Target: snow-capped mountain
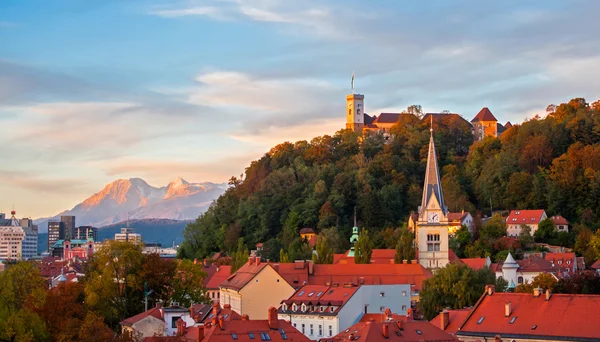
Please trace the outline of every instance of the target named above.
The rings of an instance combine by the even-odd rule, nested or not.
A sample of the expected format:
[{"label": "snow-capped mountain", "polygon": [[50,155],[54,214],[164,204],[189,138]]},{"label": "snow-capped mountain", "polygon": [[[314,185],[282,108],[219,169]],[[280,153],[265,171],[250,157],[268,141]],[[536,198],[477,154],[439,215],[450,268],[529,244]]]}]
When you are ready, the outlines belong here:
[{"label": "snow-capped mountain", "polygon": [[141,178],[121,179],[117,180],[107,185],[99,192],[93,195],[71,209],[63,212],[51,218],[38,219],[35,223],[39,225],[40,232],[46,232],[48,220],[60,219],[60,215],[75,215],[77,226],[84,225],[91,225],[99,227],[131,219],[159,218],[181,220],[193,220],[206,210],[213,200],[217,199],[227,188],[227,184],[201,183],[190,183],[178,176],[167,185],[159,188],[151,186]]}]

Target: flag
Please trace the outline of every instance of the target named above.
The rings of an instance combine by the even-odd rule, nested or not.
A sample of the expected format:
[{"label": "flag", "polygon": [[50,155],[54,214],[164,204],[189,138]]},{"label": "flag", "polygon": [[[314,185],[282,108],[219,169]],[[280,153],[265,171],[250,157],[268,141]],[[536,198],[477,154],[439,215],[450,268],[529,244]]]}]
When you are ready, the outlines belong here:
[{"label": "flag", "polygon": [[352,75],[351,82],[352,91],[354,88],[354,80],[355,76],[353,71]]}]

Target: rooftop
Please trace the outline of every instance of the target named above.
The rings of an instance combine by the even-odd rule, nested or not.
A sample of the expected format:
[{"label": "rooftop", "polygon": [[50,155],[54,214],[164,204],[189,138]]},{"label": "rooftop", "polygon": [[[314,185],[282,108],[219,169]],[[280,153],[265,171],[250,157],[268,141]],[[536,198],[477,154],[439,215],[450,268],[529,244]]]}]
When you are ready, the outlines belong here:
[{"label": "rooftop", "polygon": [[280,306],[279,312],[287,312],[292,311],[290,306],[293,304],[299,305],[303,304],[310,305],[321,305],[325,306],[330,305],[338,307],[334,312],[327,312],[330,313],[335,313],[339,311],[354,294],[358,290],[358,286],[345,287],[347,286],[336,286],[314,285],[306,285],[298,289],[289,299],[281,301],[288,306],[287,310],[283,310]]},{"label": "rooftop", "polygon": [[597,317],[600,317],[600,295],[551,294],[548,300],[543,292],[539,297],[526,293],[502,293],[490,291],[493,294],[484,294],[474,308],[472,312],[461,326],[457,336],[487,336],[492,337],[499,335],[503,338],[553,340],[584,341],[597,341],[599,336],[598,330],[596,325]]},{"label": "rooftop", "polygon": [[442,327],[442,319],[443,313],[441,313],[430,321],[429,323],[445,331],[450,334],[455,335],[461,325],[471,311],[468,307],[467,309],[445,310],[448,314],[448,320],[445,324],[445,327]]},{"label": "rooftop", "polygon": [[497,123],[497,119],[495,117],[488,108],[489,107],[483,107],[480,111],[471,121],[471,122],[490,121],[496,121]]},{"label": "rooftop", "polygon": [[231,266],[227,265],[221,265],[223,266],[218,266],[215,271],[212,275],[212,277],[208,278],[207,282],[206,283],[206,289],[218,289],[221,283],[227,279],[231,274]]},{"label": "rooftop", "polygon": [[332,338],[324,338],[319,340],[322,342],[355,341],[376,342],[398,341],[409,342],[434,341],[443,342],[451,342],[458,341],[456,338],[425,321],[420,321],[407,320],[403,321],[379,322],[373,321],[361,322],[355,324]]},{"label": "rooftop", "polygon": [[539,224],[545,212],[544,210],[512,210],[506,220],[506,224]]},{"label": "rooftop", "polygon": [[164,320],[163,319],[162,313],[160,309],[161,308],[156,307],[149,309],[149,310],[128,318],[122,321],[121,324],[123,326],[131,326],[139,321],[140,321],[145,318],[151,316],[156,318],[160,320]]}]

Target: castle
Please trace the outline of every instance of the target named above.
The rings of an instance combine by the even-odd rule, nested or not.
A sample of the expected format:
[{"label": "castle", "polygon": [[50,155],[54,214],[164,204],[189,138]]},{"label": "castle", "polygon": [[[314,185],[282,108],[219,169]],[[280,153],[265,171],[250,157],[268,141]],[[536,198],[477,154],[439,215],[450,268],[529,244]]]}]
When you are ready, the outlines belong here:
[{"label": "castle", "polygon": [[380,132],[388,135],[392,127],[397,124],[413,124],[420,121],[428,122],[431,119],[435,121],[441,120],[445,116],[454,116],[463,120],[472,126],[472,131],[476,142],[487,136],[498,137],[505,131],[513,125],[509,121],[504,125],[499,123],[490,110],[486,107],[482,108],[478,114],[469,122],[464,119],[461,115],[454,113],[427,113],[421,118],[409,113],[383,113],[371,116],[365,112],[364,99],[364,95],[360,94],[350,94],[346,96],[347,119],[346,120],[346,128],[356,132],[366,133],[367,132]]}]

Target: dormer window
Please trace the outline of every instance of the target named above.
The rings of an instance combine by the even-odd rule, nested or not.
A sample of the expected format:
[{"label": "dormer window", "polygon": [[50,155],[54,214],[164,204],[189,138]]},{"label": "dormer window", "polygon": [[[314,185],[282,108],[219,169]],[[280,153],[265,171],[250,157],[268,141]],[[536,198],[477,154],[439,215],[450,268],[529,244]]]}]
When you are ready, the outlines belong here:
[{"label": "dormer window", "polygon": [[335,310],[335,307],[333,306],[330,307],[330,311],[332,314]]},{"label": "dormer window", "polygon": [[562,264],[562,260],[559,260],[558,263],[560,266]]},{"label": "dormer window", "polygon": [[569,260],[567,260],[567,264],[570,265],[571,261]]},{"label": "dormer window", "polygon": [[306,312],[307,308],[308,307],[304,304],[302,304],[301,307],[302,312]]},{"label": "dormer window", "polygon": [[326,308],[326,306],[320,306],[320,312],[324,312]]},{"label": "dormer window", "polygon": [[292,311],[295,311],[293,312],[297,311],[298,308],[296,304],[294,303],[292,306]]},{"label": "dormer window", "polygon": [[287,304],[283,304],[282,306],[282,310],[285,311],[287,311],[288,307],[287,308]]}]

